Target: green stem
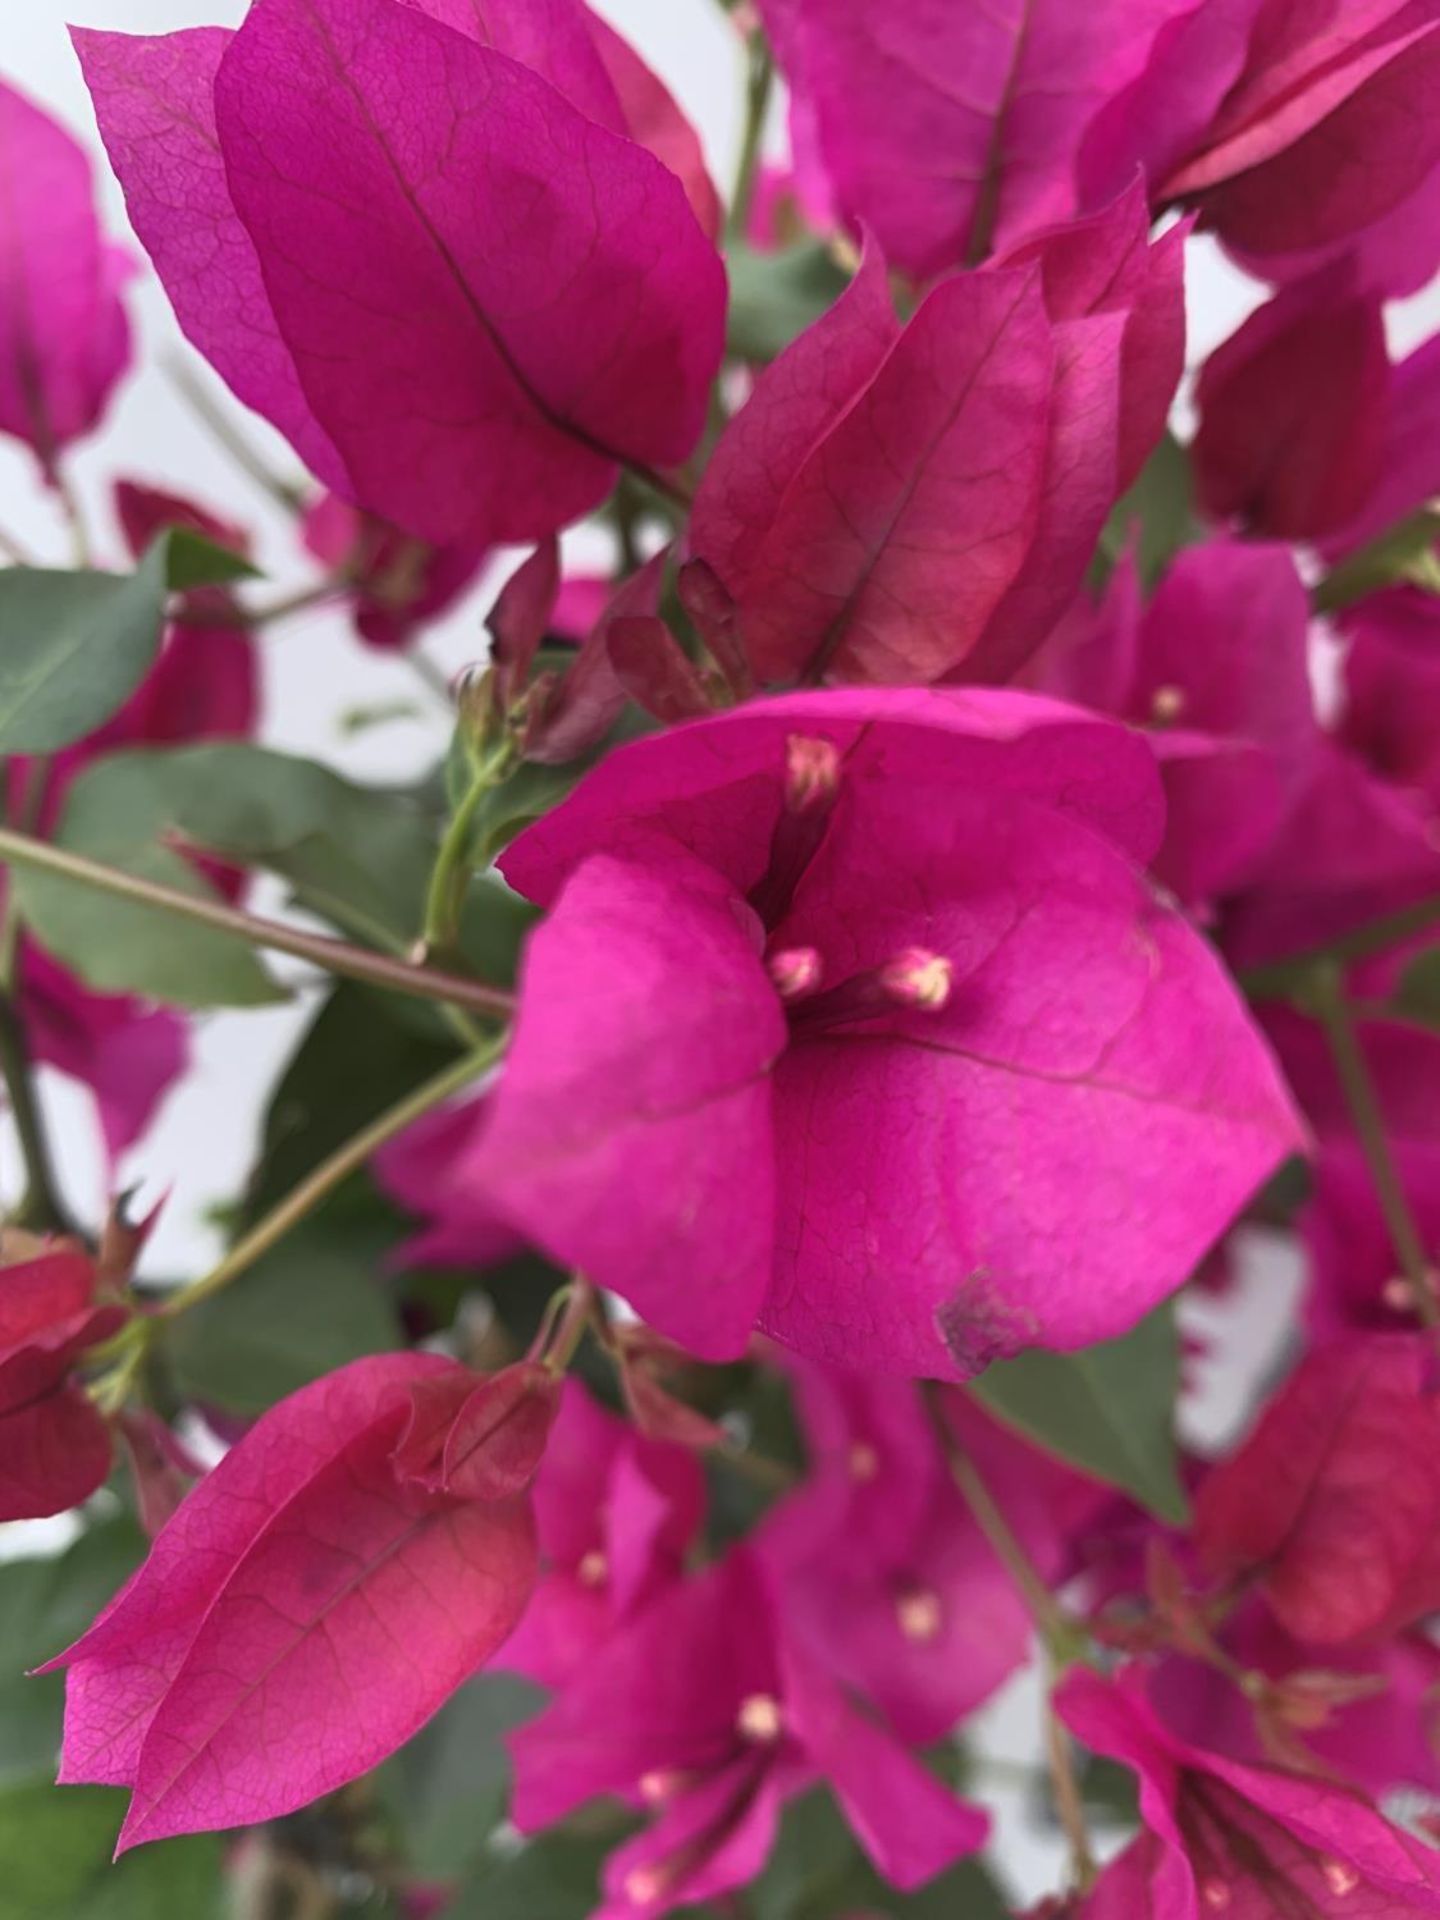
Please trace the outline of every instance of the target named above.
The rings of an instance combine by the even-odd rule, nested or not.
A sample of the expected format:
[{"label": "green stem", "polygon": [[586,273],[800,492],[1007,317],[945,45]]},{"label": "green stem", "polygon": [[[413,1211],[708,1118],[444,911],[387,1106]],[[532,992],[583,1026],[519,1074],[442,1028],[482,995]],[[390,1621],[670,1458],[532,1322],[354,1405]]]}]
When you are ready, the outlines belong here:
[{"label": "green stem", "polygon": [[0,993],[0,1068],[25,1169],[26,1189],[12,1216],[14,1224],[38,1231],[68,1232],[71,1224],[60,1195],[43,1114],[37,1101],[23,1028],[10,995]]},{"label": "green stem", "polygon": [[184,609],[182,622],[186,627],[233,629],[239,626],[253,631],[269,627],[302,613],[322,606],[350,590],[352,583],[344,577],[332,576],[263,606],[249,606],[238,600],[232,600],[223,610],[203,607]]},{"label": "green stem", "polygon": [[1440,1328],[1440,1306],[1423,1244],[1406,1198],[1390,1146],[1377,1092],[1357,1036],[1354,1020],[1344,993],[1343,975],[1337,964],[1316,969],[1307,1005],[1326,1033],[1336,1071],[1376,1193],[1386,1227],[1410,1293],[1415,1313],[1427,1327]]},{"label": "green stem", "polygon": [[485,799],[508,771],[513,759],[513,746],[508,740],[475,766],[471,784],[452,816],[439,849],[428,888],[421,939],[424,952],[452,953],[457,943],[460,918],[473,869],[472,850],[474,821]]},{"label": "green stem", "polygon": [[181,397],[212,437],[242,472],[289,513],[295,514],[305,505],[305,491],[277,476],[227,417],[187,362],[177,355],[166,359],[165,370]]},{"label": "green stem", "polygon": [[747,36],[746,54],[748,67],[745,118],[741,147],[726,225],[726,240],[732,244],[744,240],[749,223],[760,166],[765,130],[775,77],[773,56],[765,36],[757,29]]},{"label": "green stem", "polygon": [[227,906],[216,900],[186,894],[9,829],[0,829],[0,863],[43,871],[142,906],[148,906],[232,936],[253,946],[284,952],[333,974],[413,997],[446,1003],[489,1018],[508,1018],[514,1007],[514,995],[458,975],[419,966],[321,935],[316,935]]},{"label": "green stem", "polygon": [[988,1543],[1015,1583],[1041,1635],[1057,1664],[1066,1664],[1073,1657],[1077,1634],[1076,1625],[1060,1606],[975,1465],[956,1440],[933,1385],[926,1390],[932,1420],[953,1477]]},{"label": "green stem", "polygon": [[310,1173],[277,1207],[251,1228],[210,1273],[163,1302],[155,1311],[155,1318],[172,1318],[209,1299],[247,1271],[380,1149],[418,1119],[475,1080],[499,1059],[507,1039],[504,1034],[493,1037],[485,1045],[451,1064],[351,1138]]},{"label": "green stem", "polygon": [[1284,960],[1240,971],[1239,984],[1251,1000],[1288,999],[1321,964],[1347,965],[1377,955],[1440,924],[1440,895],[1433,895],[1367,923],[1320,946],[1303,951]]}]

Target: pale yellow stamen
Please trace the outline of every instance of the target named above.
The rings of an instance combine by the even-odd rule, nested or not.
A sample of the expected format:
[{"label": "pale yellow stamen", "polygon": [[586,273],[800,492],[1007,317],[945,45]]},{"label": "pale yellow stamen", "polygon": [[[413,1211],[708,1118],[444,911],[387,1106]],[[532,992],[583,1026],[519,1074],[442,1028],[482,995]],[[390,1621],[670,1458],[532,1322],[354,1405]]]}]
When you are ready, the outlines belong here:
[{"label": "pale yellow stamen", "polygon": [[779,1738],[783,1724],[780,1704],[773,1696],[766,1694],[753,1694],[742,1701],[737,1717],[737,1727],[742,1736],[751,1741],[768,1744]]},{"label": "pale yellow stamen", "polygon": [[603,1551],[596,1549],[587,1552],[579,1562],[577,1570],[577,1576],[581,1584],[588,1587],[598,1587],[604,1584],[608,1578],[608,1559]]},{"label": "pale yellow stamen", "polygon": [[916,1590],[900,1597],[896,1606],[897,1618],[904,1638],[918,1644],[929,1644],[939,1637],[944,1624],[943,1609],[938,1595],[928,1590]]}]

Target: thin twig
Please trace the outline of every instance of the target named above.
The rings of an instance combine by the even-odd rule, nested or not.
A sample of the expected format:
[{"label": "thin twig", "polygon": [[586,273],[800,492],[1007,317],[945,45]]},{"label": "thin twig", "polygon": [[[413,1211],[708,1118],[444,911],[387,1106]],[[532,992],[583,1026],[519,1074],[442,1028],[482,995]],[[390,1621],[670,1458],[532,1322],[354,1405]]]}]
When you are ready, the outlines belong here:
[{"label": "thin twig", "polygon": [[180,395],[215,441],[250,479],[289,513],[297,512],[304,504],[304,490],[276,475],[233,424],[186,361],[176,355],[163,360],[164,370]]},{"label": "thin twig", "polygon": [[26,1189],[12,1216],[15,1224],[42,1231],[68,1232],[71,1224],[60,1193],[43,1112],[36,1097],[28,1048],[15,1006],[8,994],[0,994],[0,1076],[5,1088],[25,1170]]},{"label": "thin twig", "polygon": [[394,1137],[492,1067],[503,1052],[506,1036],[499,1034],[473,1053],[458,1059],[353,1136],[309,1174],[298,1186],[237,1243],[209,1274],[164,1301],[155,1311],[156,1318],[175,1317],[214,1295],[251,1268],[345,1180]]},{"label": "thin twig", "polygon": [[0,863],[46,872],[142,906],[148,906],[236,938],[252,946],[284,952],[330,973],[421,999],[443,1002],[484,1016],[507,1018],[514,1009],[514,995],[456,974],[418,966],[323,935],[316,935],[227,906],[216,900],[187,894],[9,829],[0,829]]}]

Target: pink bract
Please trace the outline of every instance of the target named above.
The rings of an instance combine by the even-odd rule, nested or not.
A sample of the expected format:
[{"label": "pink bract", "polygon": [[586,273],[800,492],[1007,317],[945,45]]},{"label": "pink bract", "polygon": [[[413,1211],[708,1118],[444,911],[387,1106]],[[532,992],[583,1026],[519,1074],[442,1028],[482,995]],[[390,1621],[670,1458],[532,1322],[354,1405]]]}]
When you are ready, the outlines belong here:
[{"label": "pink bract", "polygon": [[870,227],[896,265],[922,281],[953,267],[970,266],[1078,209],[1075,163],[1083,132],[1098,107],[1142,70],[1157,27],[1180,10],[1183,0],[1106,0],[1080,11],[1058,0],[986,8],[934,7],[921,0],[903,0],[879,13],[864,0],[764,0],[761,8],[839,207],[850,222]]},{"label": "pink bract", "polygon": [[47,478],[53,478],[58,455],[96,426],[131,358],[130,328],[119,291],[132,270],[129,257],[106,241],[96,216],[94,179],[88,154],[65,130],[15,89],[0,84],[0,251],[5,263],[0,288],[0,430],[29,444]]},{"label": "pink bract", "polygon": [[537,1832],[598,1795],[625,1795],[653,1809],[654,1823],[610,1858],[604,1876],[604,1920],[633,1920],[723,1893],[755,1877],[768,1855],[782,1803],[817,1778],[828,1780],[877,1869],[899,1887],[915,1887],[982,1843],[987,1825],[980,1811],[953,1796],[850,1698],[801,1642],[792,1638],[761,1566],[742,1549],[666,1594],[616,1634],[538,1719],[510,1738],[517,1771],[512,1815],[523,1831]]},{"label": "pink bract", "polygon": [[98,1298],[94,1263],[80,1249],[57,1247],[0,1267],[0,1521],[45,1517],[78,1505],[101,1485],[109,1472],[112,1448],[108,1426],[81,1386],[68,1377],[78,1356],[120,1330],[128,1311],[116,1301]]},{"label": "pink bract", "polygon": [[[1176,1287],[1261,1178],[1300,1141],[1296,1120],[1266,1053],[1204,945],[1129,864],[1152,853],[1159,825],[1154,768],[1142,739],[1030,695],[859,691],[791,696],[694,724],[615,753],[503,858],[509,880],[551,913],[530,941],[508,1066],[435,1206],[449,1224],[501,1220],[625,1297],[657,1328],[708,1359],[739,1354],[756,1323],[813,1359],[898,1373],[959,1377],[1031,1343],[1069,1348],[1118,1332]],[[776,991],[809,953],[814,999]],[[1001,1211],[985,1203],[997,1180],[1020,1199]],[[925,960],[934,957],[939,1004],[925,1004]],[[921,1114],[933,1149],[912,1151]]]},{"label": "pink bract", "polygon": [[[414,1732],[501,1644],[523,1609],[536,1573],[533,1522],[524,1499],[465,1500],[408,1472],[398,1452],[424,1389],[468,1378],[456,1364],[433,1355],[405,1354],[363,1360],[304,1389],[267,1413],[183,1503],[156,1540],[149,1559],[82,1638],[52,1664],[69,1669],[62,1780],[127,1785],[133,1794],[120,1848],[178,1833],[263,1821],[304,1804],[371,1768]],[[424,1648],[424,1661],[398,1656],[405,1647]]]},{"label": "pink bract", "polygon": [[[238,393],[286,433],[320,479],[368,512],[439,548],[541,537],[601,501],[623,461],[663,467],[684,459],[697,439],[723,342],[724,272],[673,174],[611,125],[624,120],[579,8],[520,6],[497,46],[476,10],[443,3],[419,9],[392,0],[258,0],[235,35],[207,29],[151,39],[85,32],[75,35],[111,159],[126,188],[130,212],[187,331]],[[549,17],[570,13],[574,38],[550,44]],[[377,310],[370,298],[377,275],[392,289],[391,304]],[[545,50],[546,75],[519,61]]]},{"label": "pink bract", "polygon": [[1083,1920],[1202,1920],[1217,1909],[1255,1920],[1291,1909],[1321,1916],[1371,1912],[1380,1920],[1440,1912],[1440,1854],[1389,1824],[1364,1797],[1316,1776],[1245,1766],[1186,1745],[1163,1725],[1150,1705],[1141,1673],[1132,1667],[1111,1681],[1075,1669],[1058,1690],[1057,1707],[1068,1726],[1089,1748],[1120,1761],[1139,1776],[1143,1834],[1104,1874],[1093,1895],[1078,1908]]},{"label": "pink bract", "polygon": [[1180,370],[1184,342],[1179,248],[1173,237],[1148,246],[1143,198],[1134,192],[1092,219],[1045,234],[989,272],[954,276],[936,286],[904,329],[896,320],[881,260],[872,248],[847,293],[761,375],[751,398],[719,443],[696,498],[691,543],[735,599],[741,641],[760,682],[840,680],[887,682],[1005,678],[1036,647],[1076,591],[1107,513],[1159,435]]}]

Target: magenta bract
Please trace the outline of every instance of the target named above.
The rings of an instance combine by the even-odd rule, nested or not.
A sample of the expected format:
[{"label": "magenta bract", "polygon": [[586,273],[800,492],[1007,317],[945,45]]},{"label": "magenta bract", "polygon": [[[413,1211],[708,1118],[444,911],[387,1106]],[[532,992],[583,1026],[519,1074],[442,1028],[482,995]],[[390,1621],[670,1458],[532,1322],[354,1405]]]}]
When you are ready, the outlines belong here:
[{"label": "magenta bract", "polygon": [[1143,165],[1157,205],[1175,201],[1198,205],[1203,219],[1231,244],[1259,258],[1338,251],[1422,189],[1440,159],[1440,131],[1428,109],[1440,63],[1439,21],[1430,0],[1366,0],[1344,8],[1323,0],[1276,8],[1265,0],[1201,0],[1174,13],[1156,36],[1143,73],[1106,102],[1084,133],[1078,166],[1082,191],[1091,196],[1117,192]]},{"label": "magenta bract", "polygon": [[95,427],[131,358],[130,328],[119,292],[131,269],[129,258],[107,242],[96,218],[93,171],[85,150],[53,120],[12,87],[0,84],[0,321],[0,430],[29,444],[49,479],[59,454]]},{"label": "magenta bract", "polygon": [[917,1886],[983,1842],[987,1824],[981,1812],[951,1794],[855,1703],[787,1628],[762,1567],[742,1549],[673,1589],[616,1634],[538,1719],[510,1739],[517,1772],[512,1815],[522,1830],[536,1832],[597,1795],[636,1795],[654,1811],[654,1823],[612,1856],[605,1873],[606,1920],[634,1920],[723,1893],[751,1879],[765,1863],[783,1801],[818,1778],[828,1780],[877,1869],[900,1888]]},{"label": "magenta bract", "polygon": [[873,250],[841,301],[762,375],[749,402],[717,446],[696,502],[691,543],[733,597],[746,653],[758,681],[1004,679],[1035,648],[1076,591],[1108,512],[1160,433],[1181,367],[1184,334],[1179,245],[1173,237],[1149,246],[1143,198],[1135,191],[1093,219],[1045,234],[991,272],[957,275],[936,286],[904,329],[896,322],[880,259]]},{"label": "magenta bract", "polygon": [[[442,1381],[467,1379],[463,1369],[434,1355],[404,1354],[359,1361],[272,1408],[194,1491],[157,1538],[148,1560],[82,1639],[52,1663],[69,1669],[62,1780],[127,1785],[133,1794],[120,1848],[173,1834],[270,1819],[337,1787],[376,1764],[411,1734],[498,1648],[524,1609],[537,1567],[533,1521],[523,1499],[469,1500],[423,1483],[397,1454],[420,1392]],[[424,1662],[396,1658],[400,1647],[424,1648]]]},{"label": "magenta bract", "polygon": [[1440,1606],[1440,1409],[1429,1346],[1420,1334],[1349,1335],[1310,1354],[1272,1402],[1246,1445],[1213,1472],[1200,1493],[1197,1526],[1198,1544],[1209,1566],[1220,1576],[1254,1575],[1280,1622],[1299,1638],[1320,1644],[1397,1631]]},{"label": "magenta bract", "polygon": [[[583,21],[576,56],[586,84],[555,60],[548,78],[512,57],[517,42],[482,43],[482,17],[468,6],[409,7],[398,0],[258,0],[234,37],[212,29],[151,39],[85,32],[76,37],[111,159],[125,186],[132,219],[170,293],[182,325],[238,394],[284,431],[320,479],[368,512],[437,547],[539,538],[601,501],[623,461],[663,467],[684,459],[697,439],[722,345],[725,275],[676,178],[648,152],[591,115],[595,99],[619,105]],[[544,43],[541,13],[521,8],[526,50]],[[370,298],[378,278],[392,290],[383,311]],[[310,156],[298,169],[274,165],[284,153]]]},{"label": "magenta bract", "polygon": [[870,228],[897,266],[919,279],[969,265],[1076,211],[1075,159],[1085,126],[1107,99],[1142,71],[1156,28],[1180,10],[1184,0],[1103,0],[1080,11],[1060,0],[986,8],[940,7],[904,0],[879,14],[863,0],[764,0],[762,10],[839,207],[848,220]]},{"label": "magenta bract", "polygon": [[78,1505],[101,1485],[109,1472],[112,1451],[109,1428],[84,1391],[69,1378],[73,1363],[84,1351],[117,1333],[128,1313],[118,1302],[97,1299],[96,1274],[90,1258],[78,1249],[58,1248],[0,1267],[0,1521],[45,1517]]},{"label": "magenta bract", "polygon": [[466,1216],[490,1234],[496,1217],[629,1300],[656,1328],[708,1359],[739,1354],[756,1323],[812,1358],[899,1373],[966,1377],[995,1357],[1033,1343],[1070,1348],[1120,1331],[1175,1287],[1265,1174],[1299,1143],[1298,1125],[1264,1048],[1199,938],[1152,894],[1130,861],[1152,854],[1159,829],[1157,778],[1143,739],[1026,695],[856,691],[792,696],[688,726],[613,754],[564,805],[517,841],[502,862],[510,882],[552,911],[527,949],[519,1016],[505,1071],[435,1203],[453,1247]]},{"label": "magenta bract", "polygon": [[1198,1920],[1219,1909],[1249,1916],[1292,1911],[1326,1916],[1369,1911],[1382,1920],[1440,1912],[1440,1854],[1389,1824],[1363,1796],[1314,1776],[1241,1765],[1186,1745],[1161,1723],[1147,1699],[1140,1672],[1128,1668],[1113,1682],[1077,1668],[1062,1684],[1056,1702],[1066,1723],[1085,1744],[1138,1773],[1144,1833],[1104,1874],[1093,1895],[1078,1910],[1081,1920]]}]

